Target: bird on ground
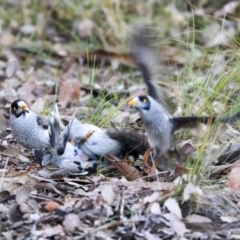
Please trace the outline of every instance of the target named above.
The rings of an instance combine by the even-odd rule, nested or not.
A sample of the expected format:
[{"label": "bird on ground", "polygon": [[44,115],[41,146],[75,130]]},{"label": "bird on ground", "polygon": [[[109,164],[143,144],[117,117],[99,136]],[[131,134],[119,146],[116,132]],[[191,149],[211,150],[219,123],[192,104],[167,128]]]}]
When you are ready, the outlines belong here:
[{"label": "bird on ground", "polygon": [[48,130],[48,126],[49,118],[45,116],[40,115],[30,110],[25,101],[21,99],[17,99],[11,103],[10,110],[10,115],[9,124],[11,129],[11,133],[18,143],[31,150],[34,149],[43,149],[51,147],[49,140]]},{"label": "bird on ground", "polygon": [[70,172],[87,172],[93,170],[95,170],[98,165],[105,166],[104,160],[100,162],[100,159],[104,159],[105,154],[111,154],[116,156],[121,159],[128,154],[134,156],[136,159],[141,153],[143,155],[149,147],[142,135],[136,132],[128,130],[118,131],[103,130],[95,125],[86,123],[82,123],[74,117],[72,119],[62,132],[61,131],[59,121],[59,117],[55,113],[49,121],[49,141],[52,147],[52,148],[44,151],[36,150],[34,152],[35,159],[44,167],[53,162],[58,168],[64,168]]},{"label": "bird on ground", "polygon": [[93,170],[98,163],[98,161],[89,159],[86,155],[84,155],[80,149],[76,146],[74,142],[69,141],[70,137],[70,133],[72,125],[74,118],[72,120],[65,129],[64,133],[61,132],[60,121],[58,115],[54,113],[52,117],[49,120],[49,130],[48,128],[49,136],[49,140],[52,147],[48,149],[44,150],[34,150],[34,154],[35,158],[41,166],[46,167],[51,163],[55,165],[60,169],[64,169],[66,174],[70,173],[74,173],[81,172],[87,174],[89,170]]}]

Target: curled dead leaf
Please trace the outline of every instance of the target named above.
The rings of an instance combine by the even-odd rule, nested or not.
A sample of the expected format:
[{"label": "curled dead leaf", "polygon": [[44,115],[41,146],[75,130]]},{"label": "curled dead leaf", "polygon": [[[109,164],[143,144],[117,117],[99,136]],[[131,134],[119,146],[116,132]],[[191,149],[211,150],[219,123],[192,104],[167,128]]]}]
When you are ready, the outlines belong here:
[{"label": "curled dead leaf", "polygon": [[160,215],[161,213],[161,209],[159,203],[155,202],[153,202],[151,206],[150,210],[152,214]]},{"label": "curled dead leaf", "polygon": [[182,219],[182,213],[178,203],[175,199],[171,198],[168,198],[164,203],[164,207],[166,207],[169,211],[170,213],[174,214],[180,219]]},{"label": "curled dead leaf", "polygon": [[180,155],[184,155],[189,156],[194,150],[194,148],[191,140],[188,140],[184,141],[180,143],[176,144],[176,148],[178,152]]},{"label": "curled dead leaf", "polygon": [[228,175],[226,185],[230,188],[234,191],[235,191],[239,192],[240,190],[240,167],[234,167],[230,172]]},{"label": "curled dead leaf", "polygon": [[101,194],[103,199],[108,205],[112,205],[112,204],[114,200],[114,196],[115,196],[112,186],[108,185],[106,186],[102,189],[102,190]]},{"label": "curled dead leaf", "polygon": [[45,209],[49,212],[51,212],[55,209],[61,209],[61,207],[57,202],[53,201],[50,201],[46,204]]},{"label": "curled dead leaf", "polygon": [[110,154],[106,155],[105,154],[105,159],[108,161],[121,172],[122,175],[126,177],[129,181],[135,180],[141,177],[141,174],[137,169],[123,161],[122,161],[118,158]]}]

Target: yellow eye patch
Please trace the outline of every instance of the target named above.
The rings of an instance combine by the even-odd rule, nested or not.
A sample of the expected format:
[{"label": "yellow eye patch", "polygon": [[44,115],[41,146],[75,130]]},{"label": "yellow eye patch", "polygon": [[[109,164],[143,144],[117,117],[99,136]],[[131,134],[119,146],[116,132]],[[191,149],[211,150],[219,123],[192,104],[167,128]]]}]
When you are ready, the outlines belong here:
[{"label": "yellow eye patch", "polygon": [[146,103],[147,99],[145,99],[147,98],[143,99],[143,103]]},{"label": "yellow eye patch", "polygon": [[18,109],[15,107],[13,107],[13,110],[16,111]]}]

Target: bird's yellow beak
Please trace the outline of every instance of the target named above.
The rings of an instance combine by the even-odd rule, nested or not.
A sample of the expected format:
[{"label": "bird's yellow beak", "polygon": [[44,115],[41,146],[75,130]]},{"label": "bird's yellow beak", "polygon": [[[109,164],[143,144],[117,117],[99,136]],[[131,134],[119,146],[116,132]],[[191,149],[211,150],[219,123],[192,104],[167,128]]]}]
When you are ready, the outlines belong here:
[{"label": "bird's yellow beak", "polygon": [[22,111],[23,110],[26,110],[28,107],[24,102],[21,106]]},{"label": "bird's yellow beak", "polygon": [[131,99],[128,103],[128,105],[133,106],[133,107],[137,105],[137,102],[136,98]]}]

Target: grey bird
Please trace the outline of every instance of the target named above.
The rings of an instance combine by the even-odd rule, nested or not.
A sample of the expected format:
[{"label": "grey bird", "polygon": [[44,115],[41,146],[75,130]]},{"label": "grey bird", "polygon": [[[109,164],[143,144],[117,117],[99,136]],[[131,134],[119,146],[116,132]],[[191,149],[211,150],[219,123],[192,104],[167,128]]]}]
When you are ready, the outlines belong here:
[{"label": "grey bird", "polygon": [[[170,99],[165,95],[166,91],[163,91],[163,87],[159,87],[156,81],[155,70],[157,69],[159,60],[156,49],[152,46],[156,43],[156,35],[151,31],[149,27],[143,26],[137,26],[133,31],[131,39],[131,47],[130,52],[137,66],[141,73],[148,90],[148,96],[140,96],[135,98],[130,101],[130,105],[135,106],[140,113],[141,118],[147,133],[149,143],[153,150],[153,156],[157,161],[158,165],[162,164],[162,159],[165,158],[165,152],[168,156],[170,152],[169,150],[173,147],[173,140],[174,132],[180,128],[195,127],[201,122],[202,123],[215,122],[218,118],[218,121],[232,123],[236,121],[240,118],[240,113],[236,113],[234,116],[226,117],[200,117],[196,116],[184,117],[174,117],[169,113],[173,111],[168,103]],[[175,158],[181,158],[176,151]],[[168,166],[173,164],[167,163]]]},{"label": "grey bird", "polygon": [[74,173],[78,172],[86,174],[91,171],[95,171],[99,164],[101,168],[107,164],[103,161],[99,161],[102,157],[104,161],[104,154],[112,154],[122,159],[128,153],[136,158],[141,154],[143,155],[149,146],[143,140],[143,136],[133,131],[125,130],[117,132],[115,131],[106,131],[92,124],[82,123],[74,117],[72,119],[63,131],[61,132],[59,116],[53,112],[53,117],[49,119],[49,141],[52,147],[52,148],[44,151],[38,150],[34,150],[35,159],[39,162],[41,166],[45,167],[52,163],[61,169],[65,169],[65,174],[70,172]]},{"label": "grey bird", "polygon": [[[122,130],[116,131],[104,130],[92,124],[82,123],[75,118],[74,117],[70,130],[69,135],[69,139],[75,143],[80,151],[90,159],[94,160],[98,160],[102,158],[105,154],[111,154],[116,156],[121,159],[122,158],[129,153],[135,157],[133,158],[138,158],[139,155],[145,153],[143,152],[147,149],[146,145],[146,141],[143,140],[143,136],[136,132],[128,130]],[[67,130],[66,129],[62,132],[65,134]]]},{"label": "grey bird", "polygon": [[13,137],[15,138],[18,143],[31,150],[34,149],[42,149],[47,148],[51,146],[49,140],[48,128],[48,124],[49,118],[38,114],[30,110],[25,101],[21,99],[17,99],[11,103],[10,110],[10,116],[9,123]]},{"label": "grey bird", "polygon": [[72,125],[70,130],[69,137],[71,140],[78,144],[79,149],[90,158],[93,159],[98,159],[102,157],[106,154],[111,152],[112,154],[117,155],[119,154],[120,144],[116,141],[109,138],[107,134],[100,128],[92,124],[84,123],[82,123],[76,119],[73,119]]},{"label": "grey bird", "polygon": [[209,123],[220,122],[224,122],[233,123],[240,119],[240,112],[238,112],[232,116],[221,117],[211,116],[194,116],[178,117],[174,117],[167,112],[165,108],[151,97],[146,95],[141,95],[130,100],[129,105],[133,106],[139,111],[142,122],[146,131],[150,147],[153,149],[153,158],[156,159],[161,165],[161,157],[169,150],[173,147],[173,140],[174,132],[179,129],[182,128],[196,127],[200,123],[208,124]]},{"label": "grey bird", "polygon": [[56,166],[60,169],[58,173],[64,173],[64,175],[71,173],[82,173],[87,174],[89,170],[94,170],[99,161],[90,160],[86,155],[85,156],[75,143],[69,141],[69,138],[73,120],[71,121],[65,129],[64,134],[61,133],[61,130],[59,117],[56,113],[52,115],[54,116],[49,119],[49,129],[48,127],[49,135],[49,141],[52,147],[43,151],[44,150],[34,150],[34,154],[35,158],[41,166],[46,167],[53,163]]}]

